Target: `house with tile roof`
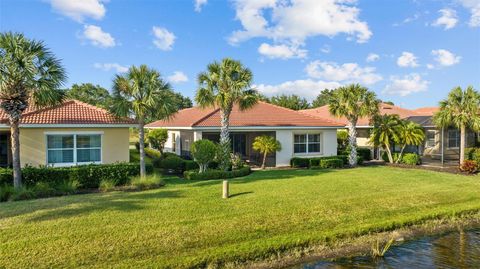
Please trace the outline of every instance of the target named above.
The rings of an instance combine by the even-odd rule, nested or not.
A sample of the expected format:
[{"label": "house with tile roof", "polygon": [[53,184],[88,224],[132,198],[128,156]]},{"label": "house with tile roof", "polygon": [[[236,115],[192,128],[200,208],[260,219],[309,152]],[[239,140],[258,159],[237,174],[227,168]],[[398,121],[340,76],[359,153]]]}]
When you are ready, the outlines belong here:
[{"label": "house with tile roof", "polygon": [[[433,122],[433,114],[438,111],[439,107],[425,107],[412,110],[385,103],[380,103],[379,108],[379,114],[386,115],[396,114],[401,118],[415,122],[419,124],[424,128],[426,138],[423,144],[419,146],[413,146],[407,147],[407,151],[416,152],[423,156],[424,162],[447,161],[459,161],[460,131],[454,127],[441,129],[435,126]],[[378,159],[381,154],[379,149],[375,149],[368,143],[370,131],[373,127],[369,118],[359,118],[357,125],[357,143],[359,147],[371,148],[372,152],[373,158]],[[323,119],[328,119],[343,124],[346,128],[348,121],[344,118],[338,118],[330,114],[327,106],[323,106],[317,108],[302,110],[299,112],[314,116],[320,117]],[[467,132],[466,147],[472,147],[477,143],[479,135],[469,129]]]},{"label": "house with tile roof", "polygon": [[[261,163],[261,154],[252,148],[252,144],[255,138],[260,135],[269,135],[274,137],[282,144],[282,150],[267,156],[267,166],[289,166],[291,157],[309,157],[332,156],[337,154],[337,143],[336,134],[338,127],[343,129],[344,125],[336,120],[314,116],[263,102],[259,102],[253,107],[247,110],[241,111],[238,106],[234,106],[230,118],[230,135],[232,151],[254,165]],[[201,139],[207,139],[219,142],[220,133],[220,110],[214,107],[208,108],[193,107],[178,111],[171,119],[156,121],[145,126],[149,129],[160,128],[167,128],[169,137],[165,145],[165,150],[180,155],[189,156],[191,143]]]},{"label": "house with tile roof", "polygon": [[[30,165],[35,166],[43,165],[54,166],[69,166],[81,164],[103,164],[129,161],[129,127],[136,127],[135,121],[129,118],[117,118],[105,110],[76,100],[68,100],[59,105],[40,109],[31,107],[24,112],[20,124],[20,153],[22,166]],[[7,115],[0,110],[0,166],[11,166],[10,131]]]}]

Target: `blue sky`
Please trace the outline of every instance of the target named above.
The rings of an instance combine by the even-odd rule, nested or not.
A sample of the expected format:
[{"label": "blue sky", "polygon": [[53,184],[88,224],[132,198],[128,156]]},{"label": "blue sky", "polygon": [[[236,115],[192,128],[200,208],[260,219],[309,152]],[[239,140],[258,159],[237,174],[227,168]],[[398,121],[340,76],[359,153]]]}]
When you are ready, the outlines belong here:
[{"label": "blue sky", "polygon": [[254,87],[267,95],[295,93],[312,100],[323,88],[332,88],[352,82],[359,82],[377,93],[380,98],[410,108],[436,105],[452,87],[472,85],[480,91],[480,0],[291,0],[244,0],[226,1],[198,0],[194,1],[98,0],[69,1],[65,0],[0,0],[0,30],[23,32],[27,37],[43,40],[63,62],[69,74],[67,87],[74,83],[91,82],[110,89],[114,74],[125,71],[128,66],[146,64],[157,69],[172,85],[175,90],[192,97],[197,87],[196,76],[212,61],[230,57],[240,60],[254,72]]}]

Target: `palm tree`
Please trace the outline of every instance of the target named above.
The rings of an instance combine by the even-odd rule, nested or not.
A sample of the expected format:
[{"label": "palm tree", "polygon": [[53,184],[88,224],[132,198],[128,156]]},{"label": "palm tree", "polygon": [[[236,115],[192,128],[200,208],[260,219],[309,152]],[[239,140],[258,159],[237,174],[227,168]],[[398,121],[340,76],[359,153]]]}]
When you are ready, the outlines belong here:
[{"label": "palm tree", "polygon": [[257,91],[250,88],[252,81],[252,72],[238,61],[229,58],[225,58],[220,62],[213,62],[207,66],[207,71],[199,74],[198,78],[199,88],[196,93],[195,100],[200,107],[209,107],[214,106],[220,109],[221,122],[220,143],[220,168],[226,170],[230,168],[230,153],[229,120],[234,104],[238,104],[240,110],[245,110],[255,105],[258,101]]},{"label": "palm tree", "polygon": [[162,79],[160,73],[144,65],[138,67],[134,66],[130,67],[127,73],[120,75],[116,75],[113,81],[113,104],[111,110],[113,114],[122,117],[127,117],[134,116],[138,123],[139,133],[140,169],[140,174],[143,178],[146,174],[145,163],[145,153],[144,149],[145,143],[144,125],[148,122],[155,120],[166,119],[176,112],[176,105],[174,94],[169,84]]},{"label": "palm tree", "polygon": [[10,123],[12,159],[14,187],[17,188],[21,187],[21,178],[22,180],[20,158],[19,123],[22,117],[22,113],[30,106],[39,108],[58,104],[62,102],[64,97],[63,91],[57,89],[66,81],[66,72],[59,61],[42,42],[28,39],[23,34],[7,32],[9,33],[0,33],[0,107],[6,114]]},{"label": "palm tree", "polygon": [[374,127],[371,134],[370,139],[370,143],[376,146],[381,146],[387,153],[390,164],[395,161],[392,155],[391,148],[394,142],[400,141],[401,125],[401,120],[398,115],[380,115],[374,117]]},{"label": "palm tree", "polygon": [[367,88],[363,87],[358,84],[353,84],[335,89],[331,94],[331,98],[329,98],[329,110],[332,115],[339,117],[344,117],[348,120],[349,140],[350,153],[349,156],[349,163],[353,168],[357,163],[357,145],[356,138],[357,134],[356,127],[358,119],[363,117],[367,117],[371,118],[377,114],[378,114],[378,108],[379,102],[376,97],[375,93],[371,92]]},{"label": "palm tree", "polygon": [[476,131],[480,130],[480,122],[479,109],[480,97],[478,92],[470,85],[465,91],[460,87],[456,87],[449,92],[447,99],[440,101],[440,108],[438,112],[434,114],[433,120],[436,125],[440,127],[447,127],[454,126],[460,130],[460,164],[462,164],[464,160],[465,142],[465,136],[466,128],[470,128]]},{"label": "palm tree", "polygon": [[264,135],[260,136],[257,136],[254,140],[252,146],[254,150],[258,151],[263,154],[263,159],[261,167],[263,169],[265,169],[265,165],[267,154],[272,153],[277,151],[281,151],[281,146],[280,142],[273,137],[268,135]]},{"label": "palm tree", "polygon": [[400,153],[396,161],[397,164],[401,160],[406,146],[409,145],[414,145],[418,146],[418,145],[422,144],[425,139],[425,133],[422,127],[418,124],[411,121],[406,120],[402,120],[399,129],[399,142],[402,146]]}]

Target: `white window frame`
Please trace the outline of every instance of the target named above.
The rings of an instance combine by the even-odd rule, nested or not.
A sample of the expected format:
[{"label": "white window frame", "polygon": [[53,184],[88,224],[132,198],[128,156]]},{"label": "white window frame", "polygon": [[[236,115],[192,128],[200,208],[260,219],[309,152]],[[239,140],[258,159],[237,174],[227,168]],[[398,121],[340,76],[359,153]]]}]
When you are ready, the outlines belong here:
[{"label": "white window frame", "polygon": [[[45,147],[45,151],[46,157],[45,162],[47,166],[58,167],[65,167],[78,165],[95,164],[103,164],[103,136],[104,132],[77,131],[79,132],[44,132]],[[63,149],[48,149],[48,135],[73,135],[74,141],[73,148],[64,148],[67,149],[73,149],[73,162],[67,163],[48,163],[48,150],[65,150]],[[84,148],[77,148],[77,135],[100,135],[100,147]],[[77,149],[100,149],[100,160],[91,162],[77,162]]]},{"label": "white window frame", "polygon": [[[435,130],[427,130],[426,133],[427,131],[426,138],[426,145],[424,145],[428,148],[432,148],[436,146],[437,142],[437,137],[436,137],[437,135]],[[433,145],[429,145],[429,141],[431,141],[428,137],[429,133],[433,133]]]},{"label": "white window frame", "polygon": [[[459,130],[455,129],[448,129],[447,132],[447,148],[452,149],[459,149],[460,143],[460,137],[461,135]],[[458,134],[456,142],[457,146],[454,147],[450,147],[450,132],[453,131],[457,133]]]},{"label": "white window frame", "polygon": [[[293,154],[296,155],[321,155],[323,151],[323,134],[318,132],[312,133],[314,132],[306,132],[304,133],[294,133],[293,136]],[[319,144],[319,151],[311,152],[309,150],[309,143],[310,145],[309,139],[309,135],[319,135],[319,142],[313,142],[310,144]],[[306,146],[306,151],[304,152],[295,152],[295,145],[298,144],[305,144]],[[305,135],[305,143],[296,143],[295,140],[295,136],[297,135]]]}]

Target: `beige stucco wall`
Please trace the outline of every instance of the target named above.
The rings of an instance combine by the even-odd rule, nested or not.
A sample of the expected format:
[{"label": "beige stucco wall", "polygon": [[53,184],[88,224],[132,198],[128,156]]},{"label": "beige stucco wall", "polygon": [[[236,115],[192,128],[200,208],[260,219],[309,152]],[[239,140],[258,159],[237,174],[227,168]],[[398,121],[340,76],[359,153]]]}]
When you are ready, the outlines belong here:
[{"label": "beige stucco wall", "polygon": [[33,166],[46,165],[46,134],[60,132],[70,133],[93,132],[97,132],[102,134],[102,163],[107,164],[117,162],[129,162],[129,128],[120,128],[20,128],[20,147],[21,165],[24,166],[28,164]]}]

